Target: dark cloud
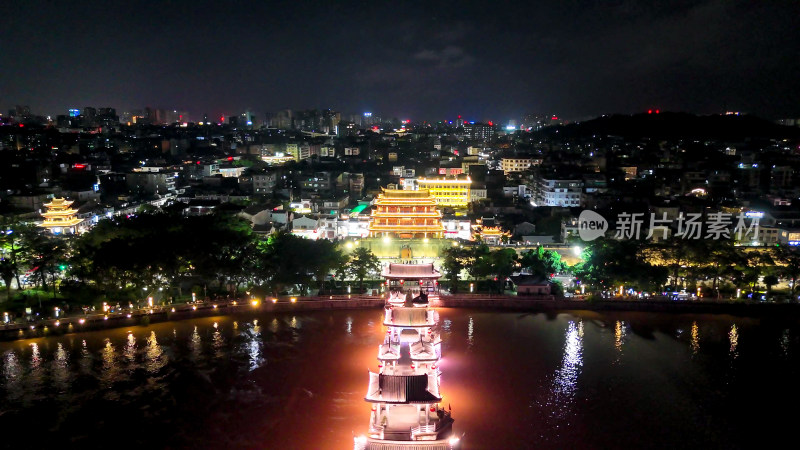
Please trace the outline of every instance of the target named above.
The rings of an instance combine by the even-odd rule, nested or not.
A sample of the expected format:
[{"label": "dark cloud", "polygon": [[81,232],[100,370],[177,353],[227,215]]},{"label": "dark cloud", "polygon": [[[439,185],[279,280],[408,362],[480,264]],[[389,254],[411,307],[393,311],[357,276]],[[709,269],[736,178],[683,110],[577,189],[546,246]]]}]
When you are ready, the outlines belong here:
[{"label": "dark cloud", "polygon": [[432,63],[438,68],[446,69],[451,68],[459,68],[471,65],[476,59],[465,52],[462,48],[455,46],[447,46],[440,50],[434,50],[426,49],[414,54],[413,58],[417,60]]},{"label": "dark cloud", "polygon": [[476,119],[505,119],[533,110],[575,117],[612,112],[631,112],[652,106],[705,113],[728,107],[773,117],[800,116],[800,88],[797,83],[800,4],[796,1],[696,0],[631,1],[453,2],[412,1],[401,4],[378,2],[258,2],[245,5],[227,2],[153,2],[132,0],[124,3],[91,1],[68,3],[28,1],[0,5],[0,106],[4,109],[17,103],[29,104],[35,109],[53,115],[74,106],[109,105],[124,108],[151,106],[179,108],[199,114],[234,113],[248,107],[261,112],[285,108],[328,107],[354,112],[370,109],[381,115],[436,119],[461,114]]}]

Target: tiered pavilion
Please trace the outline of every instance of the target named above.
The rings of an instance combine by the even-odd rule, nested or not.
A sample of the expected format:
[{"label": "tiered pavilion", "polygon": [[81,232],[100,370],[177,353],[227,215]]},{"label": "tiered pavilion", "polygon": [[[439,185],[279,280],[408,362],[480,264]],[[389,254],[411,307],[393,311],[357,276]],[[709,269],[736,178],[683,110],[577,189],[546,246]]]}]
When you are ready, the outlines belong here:
[{"label": "tiered pavilion", "polygon": [[[420,291],[416,298],[402,302],[392,292],[405,292],[402,283],[398,290],[389,291],[382,324],[388,328],[377,354],[378,372],[369,371],[369,385],[364,399],[372,405],[368,433],[355,438],[355,450],[454,450],[460,447],[460,439],[454,433],[450,408],[445,409],[442,405],[440,360],[442,347],[438,324],[439,318],[437,311],[428,304],[426,292]],[[392,264],[383,272],[387,282],[396,280],[396,276],[404,276],[410,280],[438,278],[438,274],[430,264],[410,265]]]},{"label": "tiered pavilion", "polygon": [[73,202],[64,198],[53,198],[50,202],[43,204],[48,210],[42,214],[44,221],[39,225],[48,229],[54,234],[69,233],[75,233],[77,225],[82,222],[82,219],[76,217],[77,210],[70,208]]},{"label": "tiered pavilion", "polygon": [[443,238],[444,228],[442,224],[442,213],[436,208],[437,203],[428,190],[423,189],[414,191],[410,190],[384,189],[382,194],[377,197],[375,210],[372,212],[369,227],[369,237],[393,237],[405,239],[426,238]]}]

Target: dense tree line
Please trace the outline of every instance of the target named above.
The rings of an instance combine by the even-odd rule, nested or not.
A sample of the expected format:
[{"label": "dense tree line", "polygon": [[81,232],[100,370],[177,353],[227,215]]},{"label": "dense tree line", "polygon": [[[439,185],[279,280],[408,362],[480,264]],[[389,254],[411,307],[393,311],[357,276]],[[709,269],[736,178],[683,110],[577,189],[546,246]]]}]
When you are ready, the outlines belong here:
[{"label": "dense tree line", "polygon": [[442,250],[442,267],[445,277],[450,283],[451,291],[457,291],[459,281],[464,274],[475,280],[487,280],[491,289],[502,293],[509,277],[515,273],[522,272],[540,277],[549,280],[557,273],[565,271],[567,267],[557,252],[539,247],[534,250],[529,250],[519,255],[514,249],[504,248],[492,250],[485,244],[470,246],[458,245]]},{"label": "dense tree line", "polygon": [[788,280],[792,297],[796,292],[796,282],[800,274],[800,252],[796,247],[781,245],[770,247],[741,247],[728,240],[690,240],[674,239],[654,244],[635,240],[599,239],[585,245],[582,256],[583,261],[572,268],[578,280],[596,290],[612,290],[622,286],[639,291],[654,292],[665,290],[689,289],[693,292],[699,288],[708,296],[727,297],[734,295],[737,289],[744,295],[757,292],[762,284],[769,291],[782,280]]},{"label": "dense tree line", "polygon": [[254,234],[248,221],[226,214],[218,214],[188,217],[162,212],[151,212],[101,221],[88,232],[78,236],[54,236],[36,226],[17,223],[4,223],[0,240],[3,252],[0,261],[0,274],[9,294],[12,285],[54,291],[57,283],[61,295],[89,304],[103,300],[131,302],[153,295],[163,300],[186,298],[193,292],[202,296],[216,294],[236,296],[246,289],[268,295],[331,292],[333,280],[354,279],[362,288],[364,280],[376,276],[380,268],[379,260],[367,249],[359,248],[347,256],[336,242],[325,240],[311,241],[280,231],[267,237]]}]

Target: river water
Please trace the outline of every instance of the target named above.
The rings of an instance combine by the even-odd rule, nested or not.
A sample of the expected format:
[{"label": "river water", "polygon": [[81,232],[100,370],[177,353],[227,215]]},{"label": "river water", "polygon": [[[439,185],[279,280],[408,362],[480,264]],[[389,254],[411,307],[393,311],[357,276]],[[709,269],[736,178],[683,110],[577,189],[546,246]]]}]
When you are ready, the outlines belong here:
[{"label": "river water", "polygon": [[[451,406],[456,429],[466,449],[549,448],[748,448],[755,442],[767,449],[794,435],[795,413],[800,397],[800,326],[797,321],[665,314],[571,312],[544,314],[441,308],[443,404]],[[366,431],[370,407],[363,400],[367,383],[367,369],[377,370],[376,349],[385,332],[381,310],[303,312],[299,314],[257,312],[0,343],[0,447],[41,448],[47,444],[75,448],[251,448],[352,449],[353,435]]]}]

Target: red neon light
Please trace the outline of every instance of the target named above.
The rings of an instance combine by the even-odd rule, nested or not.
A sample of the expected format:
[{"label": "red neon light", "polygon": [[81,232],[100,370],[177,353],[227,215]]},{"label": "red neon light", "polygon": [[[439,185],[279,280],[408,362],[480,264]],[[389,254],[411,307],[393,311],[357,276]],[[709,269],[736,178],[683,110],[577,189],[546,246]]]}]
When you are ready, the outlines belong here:
[{"label": "red neon light", "polygon": [[86,168],[86,165],[84,164],[76,164],[75,163],[74,168],[78,169],[82,169]]},{"label": "red neon light", "polygon": [[660,113],[660,110],[656,109],[655,113],[658,114]]},{"label": "red neon light", "polygon": [[648,109],[648,114],[652,114],[652,109],[650,109],[649,111]]},{"label": "red neon light", "polygon": [[493,122],[491,121],[489,121],[488,124],[489,126],[493,126]]},{"label": "red neon light", "polygon": [[228,162],[229,161],[233,161],[234,158],[232,156],[228,156],[230,157],[227,157]]},{"label": "red neon light", "polygon": [[558,120],[558,117],[554,115],[555,116],[552,116],[551,120]]}]

